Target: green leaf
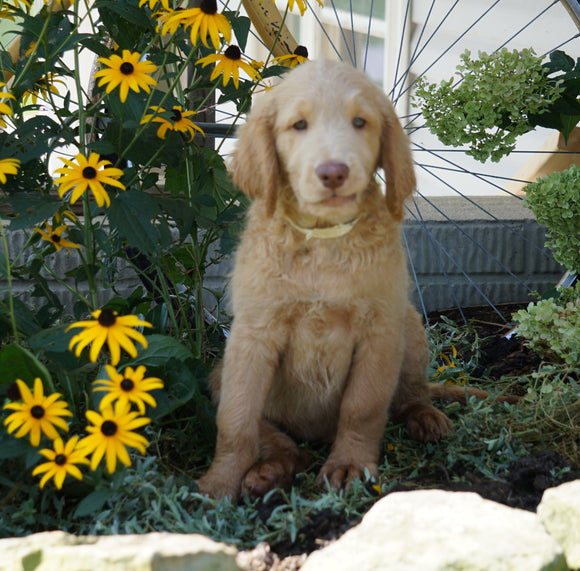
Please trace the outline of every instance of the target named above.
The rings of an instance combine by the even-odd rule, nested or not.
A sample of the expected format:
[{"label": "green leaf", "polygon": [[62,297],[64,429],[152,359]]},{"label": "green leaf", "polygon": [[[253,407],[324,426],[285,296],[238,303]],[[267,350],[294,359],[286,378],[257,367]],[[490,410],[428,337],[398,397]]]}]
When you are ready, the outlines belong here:
[{"label": "green leaf", "polygon": [[568,144],[568,138],[580,120],[580,115],[561,115],[561,121],[562,127],[561,132],[564,138],[565,143]]},{"label": "green leaf", "polygon": [[7,385],[19,379],[30,385],[36,377],[40,377],[44,384],[52,382],[50,374],[44,365],[30,352],[21,346],[16,344],[6,345],[0,354],[0,384]]},{"label": "green leaf", "polygon": [[6,438],[0,438],[0,460],[15,458],[27,455],[30,451],[30,444],[25,440],[19,439],[6,435]]},{"label": "green leaf", "polygon": [[129,190],[118,194],[111,204],[108,210],[110,223],[129,244],[147,253],[152,253],[159,250],[159,235],[153,221],[158,212],[156,200],[144,192]]},{"label": "green leaf", "polygon": [[32,227],[42,223],[52,217],[62,204],[59,200],[49,196],[44,196],[39,193],[20,193],[10,197],[8,200],[14,212],[17,216],[13,217],[10,224],[10,230],[16,230]]},{"label": "green leaf", "polygon": [[152,393],[158,406],[154,408],[148,407],[147,414],[154,422],[191,400],[198,393],[199,379],[207,378],[207,371],[201,361],[194,361],[190,359],[183,361],[175,359],[171,359],[166,363],[163,376],[164,386],[164,390],[157,390]]},{"label": "green leaf", "polygon": [[36,315],[24,302],[19,299],[14,299],[14,318],[16,322],[18,330],[29,336],[37,333],[40,328],[36,319]]},{"label": "green leaf", "polygon": [[237,12],[224,12],[224,14],[229,20],[237,40],[240,50],[244,51],[246,47],[248,35],[250,30],[251,22],[249,18],[237,15]]},{"label": "green leaf", "polygon": [[550,62],[544,65],[544,67],[547,71],[548,74],[554,73],[556,71],[561,71],[568,72],[574,70],[574,60],[564,52],[560,50],[556,50],[550,53]]},{"label": "green leaf", "polygon": [[84,38],[79,43],[84,46],[91,51],[101,57],[109,58],[112,52],[109,48],[100,41],[92,37]]},{"label": "green leaf", "polygon": [[104,140],[98,140],[89,144],[88,147],[90,150],[95,152],[101,155],[111,155],[115,153],[115,147],[110,141]]},{"label": "green leaf", "polygon": [[173,338],[164,335],[154,334],[146,337],[148,343],[148,347],[140,351],[137,357],[129,362],[125,365],[134,367],[140,365],[144,365],[147,367],[164,367],[169,360],[174,359],[181,361],[186,361],[195,357],[181,342]]},{"label": "green leaf", "polygon": [[140,48],[139,44],[148,31],[153,31],[153,26],[151,21],[146,15],[145,11],[141,9],[132,2],[125,0],[100,0],[94,3],[99,12],[102,20],[106,28],[121,49],[125,49],[134,50]]},{"label": "green leaf", "polygon": [[62,326],[53,327],[43,330],[30,337],[28,340],[30,347],[35,351],[44,351],[52,353],[68,353],[68,346],[71,338],[75,335],[75,331],[66,331],[68,325],[60,325]]},{"label": "green leaf", "polygon": [[96,514],[101,512],[107,501],[113,496],[115,492],[111,490],[95,490],[88,495],[82,500],[78,504],[74,512],[74,517],[79,518]]},{"label": "green leaf", "polygon": [[94,5],[103,13],[107,13],[107,18],[114,18],[118,21],[120,17],[128,23],[133,24],[142,28],[151,28],[152,26],[150,19],[146,15],[144,11],[132,2],[125,0],[98,0]]}]

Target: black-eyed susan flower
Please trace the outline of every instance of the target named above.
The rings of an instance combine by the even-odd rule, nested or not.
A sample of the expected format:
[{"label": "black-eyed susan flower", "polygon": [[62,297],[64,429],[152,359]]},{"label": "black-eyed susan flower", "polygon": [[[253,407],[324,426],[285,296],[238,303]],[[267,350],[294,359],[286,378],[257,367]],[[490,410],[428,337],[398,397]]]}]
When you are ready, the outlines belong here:
[{"label": "black-eyed susan flower", "polygon": [[[15,100],[16,99],[14,95],[8,92],[0,91],[0,122],[0,127],[5,128],[7,126],[3,116],[8,116],[12,114],[12,110],[9,105],[1,101],[3,99],[11,99]],[[4,87],[6,84],[0,81],[0,88]]]},{"label": "black-eyed susan flower", "polygon": [[145,378],[146,367],[142,365],[138,366],[135,370],[131,367],[124,369],[122,373],[118,373],[114,367],[110,365],[106,365],[106,370],[110,380],[100,379],[94,382],[94,392],[103,391],[107,393],[103,398],[99,406],[103,407],[109,405],[116,401],[124,403],[135,403],[141,415],[145,413],[145,405],[147,404],[153,407],[158,406],[155,400],[148,392],[157,389],[162,389],[164,385],[161,379],[154,377],[149,377]]},{"label": "black-eyed susan flower", "polygon": [[447,378],[444,384],[450,385],[454,384],[465,385],[467,378],[465,373],[456,367],[457,350],[453,344],[450,344],[452,351],[452,358],[442,352],[439,356],[447,363],[437,368],[437,370],[434,375],[435,377],[442,376],[448,377],[451,376],[454,378]]},{"label": "black-eyed susan flower", "polygon": [[238,46],[234,45],[230,45],[223,54],[212,54],[197,61],[197,64],[201,64],[203,68],[212,63],[216,63],[215,67],[210,77],[210,82],[222,74],[223,85],[226,86],[231,78],[236,88],[239,88],[239,70],[241,69],[247,73],[249,77],[255,81],[259,81],[261,77],[259,73],[249,62],[244,60]]},{"label": "black-eyed susan flower", "polygon": [[61,248],[80,248],[80,246],[62,237],[62,234],[66,231],[67,227],[66,225],[59,226],[54,229],[47,223],[45,223],[45,227],[46,231],[36,228],[32,230],[41,234],[42,240],[46,241],[55,246],[57,252],[61,250]]},{"label": "black-eyed susan flower", "polygon": [[49,10],[53,11],[66,10],[70,5],[74,3],[74,0],[44,0],[44,4],[46,5]]},{"label": "black-eyed susan flower", "polygon": [[156,81],[149,75],[157,71],[157,66],[151,62],[146,60],[140,61],[142,56],[137,52],[132,52],[123,49],[122,56],[114,54],[109,58],[98,58],[98,61],[104,64],[108,68],[96,72],[94,78],[100,78],[98,86],[106,85],[106,93],[109,93],[118,86],[120,87],[120,98],[121,102],[125,102],[130,88],[137,93],[142,89],[150,94],[150,86],[156,85]]},{"label": "black-eyed susan flower", "polygon": [[102,406],[99,413],[91,410],[86,412],[86,418],[93,424],[86,428],[89,435],[82,439],[78,448],[87,455],[91,455],[90,466],[93,471],[101,461],[105,456],[108,473],[112,473],[116,470],[117,459],[127,466],[132,464],[126,447],[135,448],[145,454],[145,447],[149,444],[145,437],[133,431],[150,423],[150,419],[141,416],[136,412],[131,412],[129,403],[117,401],[114,405]]},{"label": "black-eyed susan flower", "polygon": [[5,184],[7,181],[7,174],[13,175],[17,174],[18,170],[20,166],[20,162],[18,159],[10,158],[0,159],[0,183]]},{"label": "black-eyed susan flower", "polygon": [[12,112],[9,106],[0,102],[0,127],[5,129],[7,126],[7,124],[4,118],[6,116],[8,116],[12,114]]},{"label": "black-eyed susan flower", "polygon": [[26,91],[23,96],[25,101],[31,99],[32,103],[36,104],[39,97],[44,100],[48,99],[50,93],[59,95],[59,91],[55,84],[59,83],[66,87],[65,82],[57,78],[56,74],[50,73],[45,76],[39,78],[31,89]]},{"label": "black-eyed susan flower", "polygon": [[86,453],[78,449],[79,436],[73,436],[65,445],[60,437],[53,440],[53,449],[43,449],[38,452],[49,461],[37,466],[32,472],[33,476],[43,474],[39,484],[41,489],[53,477],[55,485],[58,490],[62,489],[65,478],[69,474],[78,480],[82,480],[83,476],[76,464],[89,464]]},{"label": "black-eyed susan flower", "polygon": [[0,3],[0,20],[6,20],[6,19],[14,21],[18,10],[23,8],[18,4],[24,4],[29,11],[30,7],[30,4],[28,0],[13,0],[12,5],[4,2]]},{"label": "black-eyed susan flower", "polygon": [[182,22],[181,21],[180,16],[186,10],[179,8],[174,10],[170,9],[162,11],[156,12],[157,24],[156,31],[164,35],[168,34],[173,35],[177,32]]},{"label": "black-eyed susan flower", "polygon": [[90,313],[95,320],[89,321],[82,321],[74,323],[68,327],[67,331],[73,328],[83,328],[83,330],[72,338],[69,344],[69,350],[76,346],[75,355],[78,357],[87,345],[91,345],[89,357],[94,363],[106,341],[110,352],[112,365],[117,365],[120,359],[121,347],[132,357],[137,357],[137,350],[133,341],[137,341],[146,349],[148,345],[145,336],[134,328],[139,327],[153,327],[150,323],[141,320],[135,315],[118,316],[117,312],[107,308]]},{"label": "black-eyed susan flower", "polygon": [[72,211],[68,210],[62,210],[64,211],[54,213],[53,223],[58,224],[64,223],[66,217],[74,223],[78,222],[78,218]]},{"label": "black-eyed susan flower", "polygon": [[293,53],[281,56],[274,58],[273,63],[287,67],[292,68],[307,61],[308,59],[308,49],[304,46],[297,46]]},{"label": "black-eyed susan flower", "polygon": [[100,155],[92,152],[88,159],[82,154],[76,154],[74,162],[68,159],[60,158],[67,166],[56,170],[55,172],[64,175],[54,182],[59,186],[58,193],[62,197],[69,189],[73,189],[69,203],[74,204],[83,193],[89,188],[94,196],[98,206],[110,206],[110,199],[102,184],[107,184],[124,190],[125,186],[116,179],[124,175],[121,169],[110,167],[110,161],[100,159]]},{"label": "black-eyed susan flower", "polygon": [[25,57],[28,58],[36,51],[37,47],[37,42],[33,41],[32,41],[29,46],[27,50],[25,52]]},{"label": "black-eyed susan flower", "polygon": [[[296,0],[296,2],[300,11],[300,15],[302,16],[305,12],[307,8],[307,4],[306,0]],[[288,6],[290,11],[292,11],[294,7],[294,4],[295,0],[288,0]],[[321,0],[317,0],[320,5],[323,6],[323,1]]]},{"label": "black-eyed susan flower", "polygon": [[159,4],[160,4],[167,10],[169,10],[169,0],[140,0],[139,3],[139,7],[146,5],[144,4],[148,4],[150,9],[152,10]]},{"label": "black-eyed susan flower", "polygon": [[221,45],[219,34],[222,35],[226,43],[229,43],[231,39],[231,26],[226,17],[217,12],[217,2],[214,0],[202,0],[199,7],[176,11],[173,15],[168,17],[165,25],[170,26],[176,21],[186,29],[191,28],[190,35],[192,45],[197,45],[198,38],[201,40],[204,46],[209,47],[208,40],[208,36],[210,38],[214,49],[219,50]]},{"label": "black-eyed susan flower", "polygon": [[4,405],[4,409],[17,411],[9,415],[4,422],[7,428],[7,432],[11,433],[17,430],[15,437],[20,438],[30,434],[30,441],[33,446],[38,446],[43,433],[53,440],[59,437],[56,427],[68,432],[69,426],[62,417],[72,416],[67,403],[61,399],[61,394],[55,393],[45,397],[41,378],[35,378],[33,393],[22,380],[17,378],[16,382],[23,402],[11,402]]},{"label": "black-eyed susan flower", "polygon": [[151,106],[152,114],[145,115],[140,123],[144,124],[150,122],[161,123],[156,133],[159,138],[164,139],[168,130],[172,130],[190,134],[190,141],[197,132],[204,135],[203,130],[192,122],[189,117],[195,115],[195,111],[183,111],[181,106],[173,106],[170,111],[158,106]]}]

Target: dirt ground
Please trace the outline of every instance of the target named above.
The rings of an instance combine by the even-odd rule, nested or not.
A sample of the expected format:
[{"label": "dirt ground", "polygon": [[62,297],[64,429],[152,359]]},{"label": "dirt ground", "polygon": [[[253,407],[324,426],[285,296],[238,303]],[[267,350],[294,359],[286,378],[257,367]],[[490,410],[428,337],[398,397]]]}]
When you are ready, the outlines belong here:
[{"label": "dirt ground", "polygon": [[[483,480],[460,465],[455,465],[452,473],[444,467],[423,477],[416,477],[409,483],[401,483],[391,491],[409,491],[415,489],[433,488],[451,491],[464,491],[475,492],[487,499],[512,507],[535,511],[544,491],[548,488],[580,477],[579,467],[568,465],[558,453],[550,451],[539,451],[515,461],[501,480]],[[490,378],[495,379],[505,376],[521,376],[535,370],[541,359],[524,345],[515,335],[508,339],[504,336],[510,329],[509,325],[490,307],[464,308],[464,316],[477,331],[480,338],[487,338],[474,376],[485,375]],[[270,546],[262,544],[252,551],[241,555],[244,566],[252,571],[291,571],[299,569],[308,554],[340,536],[358,522],[347,516],[338,516],[329,512],[321,512],[303,528],[299,530],[296,543],[287,542]],[[458,309],[429,315],[430,324],[436,322],[444,315],[459,324],[464,320]],[[261,515],[265,520],[280,501],[274,494],[268,504],[263,504]],[[526,308],[525,304],[504,304],[498,308],[503,315],[508,317],[519,308]],[[553,476],[567,466],[571,469],[564,481]],[[463,481],[453,481],[459,475]]]}]

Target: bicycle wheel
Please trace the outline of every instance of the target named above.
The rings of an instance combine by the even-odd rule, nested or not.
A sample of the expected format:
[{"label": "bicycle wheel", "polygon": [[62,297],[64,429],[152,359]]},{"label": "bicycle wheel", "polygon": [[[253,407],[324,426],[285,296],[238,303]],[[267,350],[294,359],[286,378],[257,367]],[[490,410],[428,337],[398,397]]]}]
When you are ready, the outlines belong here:
[{"label": "bicycle wheel", "polygon": [[[506,0],[325,0],[323,8],[314,0],[310,0],[303,16],[288,12],[282,19],[288,29],[280,31],[279,21],[249,47],[250,55],[260,58],[259,44],[264,43],[269,50],[275,38],[283,37],[286,47],[293,45],[286,31],[308,50],[310,58],[342,59],[367,72],[390,96],[412,143],[418,181],[416,197],[408,206],[408,219],[403,232],[411,270],[415,283],[415,301],[426,316],[433,311],[457,307],[463,316],[462,306],[489,304],[506,322],[510,317],[502,312],[501,303],[527,301],[530,292],[545,290],[557,282],[564,272],[544,247],[544,231],[535,221],[531,212],[522,206],[523,187],[548,170],[561,170],[573,162],[580,163],[580,142],[571,135],[568,148],[563,148],[557,133],[540,128],[519,138],[515,151],[498,163],[480,163],[466,154],[465,149],[445,147],[426,128],[420,111],[411,105],[415,80],[424,76],[431,84],[452,77],[463,50],[493,52],[505,48],[512,49],[532,48],[540,56],[562,48],[573,56],[580,50],[577,2],[529,0],[524,10],[517,2]],[[278,2],[283,15],[287,2]]]}]

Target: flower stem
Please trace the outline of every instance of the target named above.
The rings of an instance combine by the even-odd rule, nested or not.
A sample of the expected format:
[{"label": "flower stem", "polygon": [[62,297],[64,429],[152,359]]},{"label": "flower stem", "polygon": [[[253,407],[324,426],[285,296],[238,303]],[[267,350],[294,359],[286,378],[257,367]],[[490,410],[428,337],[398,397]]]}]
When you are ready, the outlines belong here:
[{"label": "flower stem", "polygon": [[12,330],[15,342],[18,343],[19,339],[19,336],[15,318],[14,307],[14,300],[12,288],[12,284],[9,251],[8,244],[2,219],[0,217],[0,230],[5,258],[5,271],[7,280],[8,298],[8,303]]}]

